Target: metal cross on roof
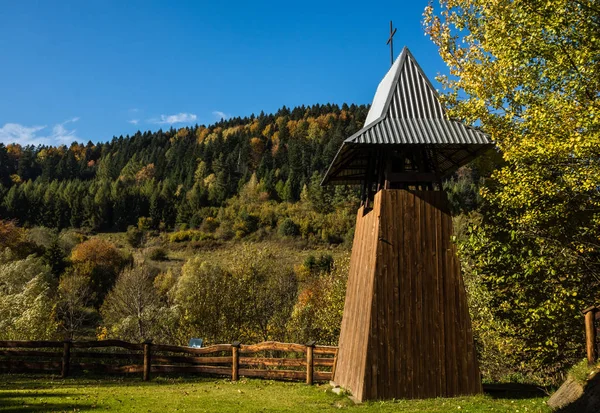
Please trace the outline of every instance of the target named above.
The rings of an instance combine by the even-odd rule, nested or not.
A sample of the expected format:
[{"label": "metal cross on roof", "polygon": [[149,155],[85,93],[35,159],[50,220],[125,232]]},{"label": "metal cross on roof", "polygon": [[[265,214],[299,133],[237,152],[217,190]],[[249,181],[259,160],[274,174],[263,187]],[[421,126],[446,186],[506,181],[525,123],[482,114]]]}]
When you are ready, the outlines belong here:
[{"label": "metal cross on roof", "polygon": [[395,34],[397,30],[398,29],[393,28],[393,24],[391,20],[390,22],[390,36],[386,44],[390,45],[390,50],[391,64],[392,66],[394,62],[393,43],[393,37]]}]

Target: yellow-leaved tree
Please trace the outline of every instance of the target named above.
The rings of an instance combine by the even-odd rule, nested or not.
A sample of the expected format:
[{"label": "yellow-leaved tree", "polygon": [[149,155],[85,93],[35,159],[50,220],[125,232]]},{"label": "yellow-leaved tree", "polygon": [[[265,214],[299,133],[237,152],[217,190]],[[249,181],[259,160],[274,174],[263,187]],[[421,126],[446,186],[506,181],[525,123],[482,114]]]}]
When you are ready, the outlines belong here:
[{"label": "yellow-leaved tree", "polygon": [[518,354],[521,362],[531,370],[555,371],[583,356],[582,309],[600,301],[600,6],[595,0],[441,0],[439,5],[429,5],[425,11],[425,28],[450,70],[450,76],[440,77],[445,90],[443,98],[451,109],[449,115],[484,128],[501,151],[505,164],[493,174],[482,189],[484,203],[480,222],[473,226],[461,249],[473,266],[473,270],[490,293],[489,308],[495,320],[506,325],[505,334],[519,343]]}]

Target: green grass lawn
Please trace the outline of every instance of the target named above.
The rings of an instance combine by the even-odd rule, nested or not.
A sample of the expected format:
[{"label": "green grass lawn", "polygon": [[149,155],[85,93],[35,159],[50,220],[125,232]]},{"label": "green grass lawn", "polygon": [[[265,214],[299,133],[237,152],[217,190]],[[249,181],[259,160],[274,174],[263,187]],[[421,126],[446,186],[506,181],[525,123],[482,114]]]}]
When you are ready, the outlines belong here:
[{"label": "green grass lawn", "polygon": [[77,378],[62,380],[55,376],[9,375],[0,375],[0,412],[65,412],[82,411],[150,412],[323,412],[344,410],[362,412],[507,412],[515,413],[528,412],[550,412],[545,403],[547,397],[512,398],[484,396],[416,401],[399,401],[371,402],[355,406],[347,397],[332,393],[328,384],[310,386],[306,384],[243,379],[236,383],[222,379],[192,378],[180,379],[156,377],[149,383],[136,378]]}]

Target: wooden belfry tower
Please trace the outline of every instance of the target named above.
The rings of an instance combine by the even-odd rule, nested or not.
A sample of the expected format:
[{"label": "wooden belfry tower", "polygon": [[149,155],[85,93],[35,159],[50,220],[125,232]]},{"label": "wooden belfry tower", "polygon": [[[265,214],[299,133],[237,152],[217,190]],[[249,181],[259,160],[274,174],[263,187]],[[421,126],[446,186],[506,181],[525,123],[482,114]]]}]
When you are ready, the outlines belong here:
[{"label": "wooden belfry tower", "polygon": [[452,223],[446,196],[441,187],[442,180],[490,146],[487,136],[479,131],[447,118],[435,90],[408,49],[404,49],[378,87],[363,129],[345,140],[325,176],[323,184],[353,184],[362,186],[362,205],[358,211],[334,382],[351,391],[357,399],[422,398],[476,394],[482,391],[465,292],[455,248],[451,241]]}]

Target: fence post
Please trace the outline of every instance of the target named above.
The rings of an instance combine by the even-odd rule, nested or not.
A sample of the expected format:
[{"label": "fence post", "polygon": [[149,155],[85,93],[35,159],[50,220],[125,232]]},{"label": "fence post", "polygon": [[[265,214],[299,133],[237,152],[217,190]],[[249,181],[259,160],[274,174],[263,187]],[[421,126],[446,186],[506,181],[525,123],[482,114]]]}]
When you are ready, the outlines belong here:
[{"label": "fence post", "polygon": [[597,359],[596,334],[595,323],[596,313],[598,312],[598,308],[594,306],[586,308],[583,312],[585,317],[586,346],[588,364],[592,364],[596,363]]},{"label": "fence post", "polygon": [[61,370],[61,378],[65,378],[69,375],[70,365],[70,353],[72,342],[70,339],[66,339],[63,343],[62,367]]},{"label": "fence post", "polygon": [[238,381],[239,377],[239,354],[240,342],[236,341],[232,343],[232,381]]},{"label": "fence post", "polygon": [[331,380],[334,381],[335,373],[336,372],[338,355],[339,348],[337,348],[334,355],[333,364],[331,375]]},{"label": "fence post", "polygon": [[306,344],[306,384],[311,385],[313,384],[313,371],[314,367],[313,358],[313,354],[315,343],[315,341],[311,341]]},{"label": "fence post", "polygon": [[143,380],[145,381],[149,381],[151,376],[151,349],[152,341],[150,340],[146,340],[143,344],[144,355],[143,356]]}]

